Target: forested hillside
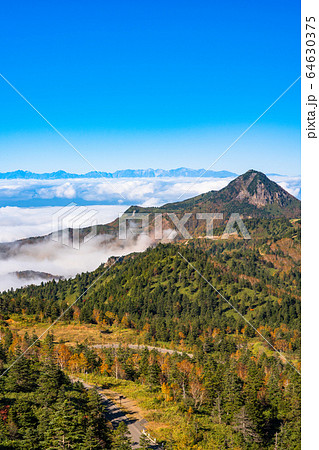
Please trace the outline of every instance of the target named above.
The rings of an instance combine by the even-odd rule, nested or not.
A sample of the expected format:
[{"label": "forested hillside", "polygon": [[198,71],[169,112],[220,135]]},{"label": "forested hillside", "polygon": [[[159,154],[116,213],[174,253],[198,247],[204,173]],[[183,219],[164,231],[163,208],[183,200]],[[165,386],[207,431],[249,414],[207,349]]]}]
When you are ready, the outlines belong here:
[{"label": "forested hillside", "polygon": [[[243,340],[238,348],[238,340],[221,334],[216,331],[212,341],[223,342],[221,346],[207,345],[192,358],[185,355],[170,355],[146,350],[132,350],[127,348],[94,350],[85,345],[79,345],[73,348],[61,343],[55,343],[51,333],[42,343],[38,342],[29,352],[28,357],[22,357],[1,379],[0,416],[0,447],[4,449],[23,448],[47,449],[52,448],[96,449],[103,448],[127,450],[131,447],[127,441],[118,443],[119,435],[111,431],[104,418],[98,394],[90,389],[87,393],[79,383],[72,384],[62,370],[81,377],[89,375],[96,382],[113,386],[122,381],[128,393],[138,390],[144,397],[151,411],[149,419],[168,424],[163,428],[161,440],[167,449],[191,448],[196,449],[273,449],[275,443],[278,449],[298,449],[300,437],[300,377],[291,366],[282,363],[274,355],[258,354],[248,349],[248,339]],[[37,337],[25,335],[22,339],[12,335],[7,328],[1,347],[1,359],[4,366],[14,361],[23,349],[27,348]]]},{"label": "forested hillside", "polygon": [[110,428],[105,420],[99,396],[95,391],[86,391],[80,383],[73,384],[56,364],[54,354],[52,336],[50,335],[42,342],[33,347],[25,358],[21,351],[32,343],[32,337],[14,342],[8,329],[0,346],[0,356],[2,368],[13,365],[0,379],[0,448],[4,450],[15,449],[51,449],[62,448],[93,449],[110,448],[112,437]]},{"label": "forested hillside", "polygon": [[[133,254],[119,259],[111,258],[107,264],[90,273],[86,273],[69,280],[62,280],[2,293],[0,297],[3,343],[2,363],[4,368],[8,365],[8,352],[25,344],[11,326],[12,320],[21,317],[30,324],[54,321],[80,296],[78,300],[61,319],[64,323],[77,323],[90,324],[111,336],[115,329],[131,330],[137,342],[173,346],[194,353],[194,357],[172,356],[129,350],[91,350],[87,346],[72,348],[61,342],[54,347],[55,360],[63,370],[74,372],[88,372],[105,380],[122,379],[137,386],[144,386],[159,412],[175,405],[177,413],[170,421],[174,426],[174,437],[169,438],[165,430],[158,434],[168,448],[178,448],[178,441],[190,441],[195,449],[217,448],[260,449],[300,449],[300,276],[300,221],[284,219],[251,219],[244,221],[252,236],[252,240],[234,239],[221,240],[197,239],[173,244],[159,245],[141,254]],[[207,281],[222,294],[217,294]]]},{"label": "forested hillside", "polygon": [[[66,314],[65,319],[78,318],[85,322],[100,322],[124,321],[140,332],[147,325],[150,340],[174,340],[180,331],[184,333],[186,342],[193,345],[207,327],[231,328],[239,331],[246,323],[207,283],[179,254],[179,252],[218,290],[227,298],[231,298],[233,305],[257,327],[261,326],[275,328],[284,324],[290,329],[298,329],[300,318],[300,253],[299,224],[279,221],[276,226],[270,222],[274,237],[245,240],[217,240],[199,239],[180,244],[159,245],[141,254],[130,255],[111,265],[103,276]],[[82,274],[70,280],[53,281],[39,286],[32,286],[1,294],[0,299],[3,318],[8,319],[12,313],[35,315],[35,321],[45,318],[56,319],[76,297],[82,295],[90,285],[106,269],[102,266],[94,272]],[[258,220],[254,226],[258,231]]]}]

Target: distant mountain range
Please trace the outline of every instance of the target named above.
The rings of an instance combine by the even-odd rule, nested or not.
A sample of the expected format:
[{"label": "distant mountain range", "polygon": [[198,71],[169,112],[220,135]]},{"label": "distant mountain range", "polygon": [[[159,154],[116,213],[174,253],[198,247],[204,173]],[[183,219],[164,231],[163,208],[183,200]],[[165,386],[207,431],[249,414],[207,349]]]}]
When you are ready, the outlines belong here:
[{"label": "distant mountain range", "polygon": [[201,169],[191,169],[182,167],[180,168],[167,170],[161,169],[133,169],[119,170],[115,172],[102,172],[92,171],[85,174],[79,174],[69,173],[62,170],[56,172],[46,173],[36,173],[28,171],[19,170],[11,172],[0,173],[0,179],[30,179],[49,180],[56,179],[85,178],[100,178],[101,176],[107,178],[137,178],[146,177],[150,178],[163,177],[209,177],[224,178],[237,176],[237,174],[229,171],[216,171]]}]

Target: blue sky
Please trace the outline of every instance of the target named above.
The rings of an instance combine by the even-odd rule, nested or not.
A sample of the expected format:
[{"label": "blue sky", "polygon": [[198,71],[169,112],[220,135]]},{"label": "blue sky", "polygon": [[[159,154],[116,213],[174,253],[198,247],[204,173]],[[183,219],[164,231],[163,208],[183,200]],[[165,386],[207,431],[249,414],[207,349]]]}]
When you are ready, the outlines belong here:
[{"label": "blue sky", "polygon": [[[49,121],[55,125],[96,168],[107,171],[128,168],[208,167],[300,74],[300,6],[298,1],[186,1],[117,1],[19,2],[2,4],[0,34],[2,44],[0,52],[1,72]],[[61,169],[82,173],[92,170],[4,81],[0,79],[0,141],[1,171],[21,169],[43,172]],[[264,171],[292,175],[300,174],[300,81],[214,166],[215,170],[227,169],[239,173],[252,168]]]}]

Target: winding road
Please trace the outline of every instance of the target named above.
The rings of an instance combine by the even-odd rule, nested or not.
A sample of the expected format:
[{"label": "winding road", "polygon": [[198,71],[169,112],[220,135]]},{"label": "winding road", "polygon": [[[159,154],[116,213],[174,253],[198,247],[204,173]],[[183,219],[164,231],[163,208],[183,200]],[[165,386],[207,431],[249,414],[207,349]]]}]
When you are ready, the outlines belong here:
[{"label": "winding road", "polygon": [[149,350],[155,350],[161,353],[167,353],[172,354],[176,353],[180,355],[181,355],[185,354],[191,358],[193,358],[193,354],[191,353],[187,353],[180,351],[169,349],[153,346],[146,345],[128,344],[113,343],[110,343],[106,344],[99,344],[93,345],[90,347],[95,348],[115,348],[126,347],[137,350],[144,350],[142,349],[146,348]]},{"label": "winding road", "polygon": [[[116,428],[122,420],[127,424],[129,432],[131,436],[132,448],[136,449],[140,448],[139,442],[147,423],[146,419],[130,419],[118,405],[104,393],[101,387],[88,383],[81,379],[74,377],[69,378],[74,382],[78,381],[82,383],[86,389],[96,388],[102,400],[102,403],[105,408],[105,416],[106,420],[110,421],[113,427]],[[193,358],[193,354],[170,349],[147,345],[146,345],[111,343],[106,344],[98,344],[90,346],[93,348],[119,348],[122,346],[137,350],[142,350],[146,348],[149,350],[155,350],[161,353],[165,353],[172,354],[176,353],[180,355],[186,354],[188,357]],[[158,444],[150,442],[149,449],[159,450],[162,449]],[[121,395],[122,400],[126,398]]]},{"label": "winding road", "polygon": [[[102,400],[102,403],[105,408],[105,416],[106,420],[111,422],[112,425],[115,429],[119,424],[119,423],[124,421],[127,424],[129,432],[131,436],[132,449],[136,449],[140,448],[139,443],[147,422],[145,419],[135,420],[130,419],[124,412],[121,408],[102,392],[102,388],[98,386],[88,383],[81,379],[74,377],[69,378],[74,382],[78,381],[82,383],[86,389],[91,389],[96,388]],[[158,445],[150,443],[149,447],[150,449],[159,450],[163,448]]]}]

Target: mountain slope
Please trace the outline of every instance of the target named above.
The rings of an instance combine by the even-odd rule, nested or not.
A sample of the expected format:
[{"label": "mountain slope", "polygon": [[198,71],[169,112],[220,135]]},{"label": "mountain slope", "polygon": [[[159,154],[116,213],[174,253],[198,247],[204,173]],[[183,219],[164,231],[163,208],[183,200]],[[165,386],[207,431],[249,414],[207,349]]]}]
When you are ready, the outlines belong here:
[{"label": "mountain slope", "polygon": [[238,213],[245,217],[268,218],[277,218],[281,217],[292,218],[299,218],[301,210],[301,202],[286,191],[277,184],[262,173],[254,170],[249,171],[233,180],[224,188],[218,191],[211,191],[181,202],[170,203],[158,208],[151,208],[131,207],[130,211],[134,210],[137,212],[205,212],[209,213],[216,212],[224,213],[227,216],[232,213]]},{"label": "mountain slope", "polygon": [[[109,389],[128,396],[133,392],[134,402],[144,392],[142,408],[150,407],[150,416],[157,429],[167,434],[158,436],[173,449],[189,448],[190,436],[197,444],[194,448],[234,448],[249,449],[300,448],[300,278],[300,221],[287,219],[287,215],[300,211],[300,203],[262,174],[251,170],[219,192],[211,192],[179,204],[181,212],[211,207],[233,208],[237,204],[256,213],[282,215],[275,218],[255,218],[244,221],[262,229],[264,237],[253,235],[251,240],[194,239],[163,245],[117,259],[111,258],[93,272],[83,273],[72,279],[63,279],[0,294],[0,318],[3,336],[0,349],[0,366],[6,369],[14,358],[25,363],[14,367],[3,377],[8,393],[0,405],[5,415],[17,396],[11,386],[25,387],[34,380],[26,370],[27,363],[18,355],[38,337],[27,334],[33,329],[42,337],[44,326],[63,336],[60,341],[51,334],[44,343],[39,340],[30,353],[30,364],[37,363],[36,355],[43,349],[40,360],[49,361],[50,351],[59,363],[76,377],[79,370]],[[29,389],[18,404],[23,411],[12,415],[25,435],[26,400],[34,397]],[[141,344],[182,350],[184,354],[166,355],[140,348]],[[84,342],[72,347],[69,331],[71,327]],[[34,398],[44,398],[44,385],[42,376]],[[121,348],[97,349],[120,340]],[[171,212],[171,204],[155,210]],[[127,348],[125,343],[136,344],[134,352]],[[3,421],[10,433],[11,421]],[[118,228],[115,222],[104,229]],[[97,350],[91,349],[94,335]],[[188,358],[186,352],[191,352],[194,358]],[[49,372],[47,377],[54,380]]]},{"label": "mountain slope", "polygon": [[[52,347],[58,363],[76,376],[79,371],[87,373],[93,381],[122,394],[125,386],[131,388],[123,394],[136,399],[135,394],[144,391],[142,407],[156,411],[156,417],[151,416],[158,429],[164,429],[171,449],[189,448],[189,432],[180,447],[181,438],[173,429],[184,430],[190,420],[196,420],[195,434],[201,437],[198,448],[235,448],[233,442],[238,442],[237,448],[274,450],[276,441],[280,443],[279,449],[290,448],[299,449],[300,409],[300,377],[296,370],[300,371],[300,288],[299,241],[292,239],[274,240],[216,241],[200,239],[178,244],[160,245],[143,253],[128,256],[100,267],[96,271],[79,275],[73,279],[67,279],[0,294],[1,320],[6,326],[3,335],[0,357],[6,356],[4,369],[30,344],[30,331],[35,329],[38,334],[46,327],[56,334],[43,343],[42,359],[48,361],[48,353]],[[185,351],[183,355],[158,354],[142,348],[143,344]],[[248,442],[239,433],[239,419],[254,430],[255,441]],[[121,348],[91,349],[92,341],[102,347],[106,343],[121,342]],[[2,409],[12,404],[12,388],[7,398],[2,399]],[[71,346],[70,327],[76,331],[78,345]],[[35,352],[39,352],[42,339],[30,352],[31,361],[35,361]],[[126,348],[126,343],[137,344],[133,352]],[[15,376],[10,385],[20,387]],[[54,322],[65,311],[58,324],[53,328]],[[172,423],[172,429],[163,425],[167,421]],[[177,414],[183,417],[183,421],[176,422]],[[225,301],[211,286],[230,301]],[[188,352],[193,353],[193,358],[186,357]],[[201,272],[203,279],[193,268]],[[20,373],[26,379],[25,370]],[[220,438],[221,431],[226,434]],[[254,326],[258,333],[246,321]]]}]

